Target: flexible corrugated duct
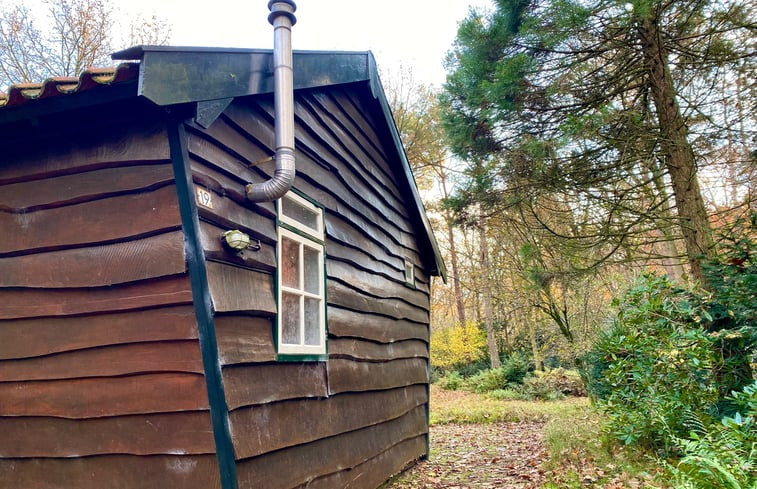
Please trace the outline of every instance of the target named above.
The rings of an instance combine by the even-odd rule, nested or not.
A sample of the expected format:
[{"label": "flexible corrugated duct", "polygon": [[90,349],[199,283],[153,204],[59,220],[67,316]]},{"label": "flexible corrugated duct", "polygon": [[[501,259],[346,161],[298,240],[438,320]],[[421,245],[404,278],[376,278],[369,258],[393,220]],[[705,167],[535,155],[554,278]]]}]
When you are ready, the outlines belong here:
[{"label": "flexible corrugated duct", "polygon": [[267,4],[270,12],[268,19],[274,28],[274,47],[273,51],[274,65],[275,131],[275,172],[272,178],[262,183],[248,184],[246,188],[247,198],[255,202],[263,202],[276,200],[285,194],[291,186],[295,177],[293,79],[291,36],[291,28],[296,22],[295,12],[296,8],[295,2],[290,0],[272,0]]}]

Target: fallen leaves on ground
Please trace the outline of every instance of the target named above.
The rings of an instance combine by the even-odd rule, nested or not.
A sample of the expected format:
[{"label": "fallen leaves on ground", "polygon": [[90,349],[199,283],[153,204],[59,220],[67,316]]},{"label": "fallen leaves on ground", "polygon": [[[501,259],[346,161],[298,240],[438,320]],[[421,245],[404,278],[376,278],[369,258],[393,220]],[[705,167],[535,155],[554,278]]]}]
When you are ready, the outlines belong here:
[{"label": "fallen leaves on ground", "polygon": [[484,489],[505,488],[534,489],[542,486],[544,475],[540,465],[546,455],[542,440],[543,422],[506,422],[479,424],[448,424],[432,426],[430,433],[431,452],[429,460],[419,463],[393,481],[385,489]]},{"label": "fallen leaves on ground", "polygon": [[[431,400],[430,457],[389,481],[382,489],[556,489],[575,488],[598,489],[646,489],[664,486],[653,484],[652,475],[629,475],[621,463],[629,458],[623,453],[607,454],[598,439],[598,421],[589,413],[586,399],[572,398],[553,402],[499,401],[475,393],[462,391],[446,391],[432,385],[430,390]],[[562,437],[564,449],[550,458],[545,443],[549,435],[549,443],[555,451],[555,433]]]},{"label": "fallen leaves on ground", "polygon": [[550,488],[579,487],[590,489],[648,489],[661,487],[654,480],[654,474],[643,474],[634,476],[624,472],[610,463],[603,466],[591,457],[586,457],[576,453],[563,454],[558,468],[546,471],[545,475],[549,482],[546,487]]}]

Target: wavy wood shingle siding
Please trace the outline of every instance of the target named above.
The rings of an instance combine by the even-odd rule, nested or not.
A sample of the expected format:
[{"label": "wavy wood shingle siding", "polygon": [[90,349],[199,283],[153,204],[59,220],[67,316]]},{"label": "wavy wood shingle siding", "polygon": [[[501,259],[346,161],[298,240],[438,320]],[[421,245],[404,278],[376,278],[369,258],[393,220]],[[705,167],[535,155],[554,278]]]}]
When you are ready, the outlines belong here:
[{"label": "wavy wood shingle siding", "polygon": [[[238,465],[238,475],[240,487],[265,487],[271,489],[287,489],[303,485],[319,477],[325,477],[344,470],[357,467],[391,450],[404,440],[421,436],[427,431],[425,409],[421,406],[394,420],[349,432],[336,437],[331,437],[296,446],[289,449],[276,451],[247,460],[241,461]],[[365,488],[372,487],[361,483],[358,487]],[[409,461],[420,456],[422,452],[414,455]],[[385,478],[392,474],[385,474]]]},{"label": "wavy wood shingle siding", "polygon": [[72,488],[145,489],[188,488],[195,489],[220,489],[220,482],[215,455],[164,455],[142,456],[120,455],[105,455],[96,457],[15,459],[0,463],[0,480],[10,488],[38,489],[61,488]]},{"label": "wavy wood shingle siding", "polygon": [[419,453],[424,453],[427,449],[426,435],[424,434],[400,442],[374,457],[354,467],[350,467],[335,473],[313,479],[304,484],[299,485],[296,489],[317,489],[377,487],[388,479],[387,474],[395,474],[407,467],[409,461],[417,459]]},{"label": "wavy wood shingle siding", "polygon": [[[271,204],[254,205],[244,199],[244,184],[271,177],[274,164],[264,161],[273,154],[273,99],[264,97],[234,102],[210,128],[188,127],[189,147],[194,184],[212,193],[213,207],[199,209],[211,291],[216,312],[215,323],[240,487],[291,488],[307,484],[326,488],[349,487],[372,488],[426,452],[426,430],[429,300],[429,279],[421,260],[401,188],[401,179],[386,143],[363,100],[371,96],[367,86],[355,85],[297,94],[295,98],[297,173],[295,187],[325,207],[329,344],[329,362],[277,363],[272,333],[275,320],[275,211]],[[221,231],[238,227],[261,241],[261,250],[234,255],[217,244]],[[415,289],[404,284],[404,259],[413,262],[419,275]]]},{"label": "wavy wood shingle siding", "polygon": [[35,145],[28,142],[17,148],[5,148],[0,168],[0,415],[1,439],[14,442],[0,442],[0,480],[3,487],[145,488],[150,487],[212,488],[220,485],[189,278],[187,274],[178,204],[167,140],[161,128],[132,124],[104,127],[81,136],[64,136]]}]

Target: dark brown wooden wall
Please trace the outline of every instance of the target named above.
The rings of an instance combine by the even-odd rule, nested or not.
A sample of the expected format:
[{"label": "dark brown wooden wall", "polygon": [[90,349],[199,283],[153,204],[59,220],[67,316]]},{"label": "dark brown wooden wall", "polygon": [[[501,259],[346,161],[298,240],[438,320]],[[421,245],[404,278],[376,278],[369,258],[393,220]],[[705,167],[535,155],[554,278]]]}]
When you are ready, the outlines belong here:
[{"label": "dark brown wooden wall", "polygon": [[[406,200],[388,141],[380,141],[380,122],[373,120],[366,99],[372,100],[366,83],[295,94],[297,171],[296,188],[325,206],[329,362],[277,363],[272,335],[276,309],[274,287],[276,230],[274,205],[247,203],[243,191],[246,182],[263,180],[272,174],[272,163],[256,164],[272,155],[274,142],[272,98],[266,97],[235,101],[210,128],[188,127],[188,143],[195,185],[211,193],[213,208],[199,207],[221,362],[240,488],[349,487],[371,489],[426,452],[429,283],[410,222]],[[240,256],[224,250],[218,241],[222,230],[240,228],[262,242],[261,251],[246,251]],[[404,258],[416,264],[417,289],[404,284]]]},{"label": "dark brown wooden wall", "polygon": [[48,131],[39,131],[46,137],[4,146],[0,166],[0,488],[212,488],[220,485],[190,284],[186,271],[183,236],[167,139],[160,127],[142,127],[135,121],[109,126],[105,116],[96,127],[51,138]]}]

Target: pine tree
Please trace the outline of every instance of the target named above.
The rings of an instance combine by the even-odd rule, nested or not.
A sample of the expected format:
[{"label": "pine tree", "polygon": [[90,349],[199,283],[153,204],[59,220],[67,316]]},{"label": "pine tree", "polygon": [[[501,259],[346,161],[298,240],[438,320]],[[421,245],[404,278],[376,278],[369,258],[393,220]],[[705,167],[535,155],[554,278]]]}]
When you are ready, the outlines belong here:
[{"label": "pine tree", "polygon": [[[449,73],[442,100],[446,128],[455,154],[470,161],[488,161],[490,185],[461,197],[489,204],[492,214],[516,207],[557,238],[574,241],[570,252],[584,253],[583,268],[612,258],[627,259],[651,254],[662,235],[666,241],[680,237],[693,279],[704,282],[700,262],[715,255],[712,232],[698,180],[698,166],[704,162],[704,153],[723,141],[722,124],[713,124],[713,111],[722,106],[714,97],[713,79],[723,75],[738,93],[737,77],[727,78],[735,69],[754,74],[755,16],[752,4],[742,0],[662,2],[658,0],[636,0],[625,4],[596,0],[497,0],[495,10],[489,15],[474,11],[462,22],[447,64]],[[562,214],[569,228],[557,229],[548,224]],[[744,137],[754,136],[754,120],[742,126],[749,128]]]}]

